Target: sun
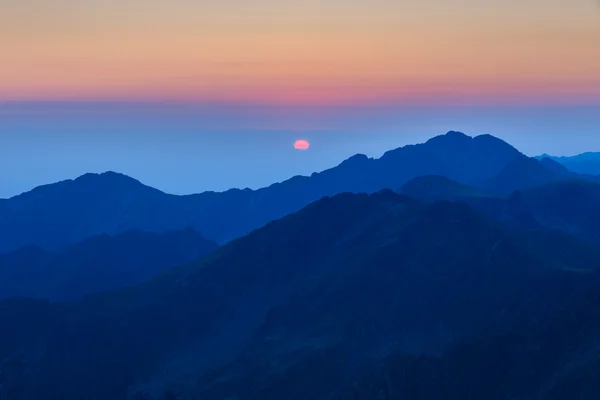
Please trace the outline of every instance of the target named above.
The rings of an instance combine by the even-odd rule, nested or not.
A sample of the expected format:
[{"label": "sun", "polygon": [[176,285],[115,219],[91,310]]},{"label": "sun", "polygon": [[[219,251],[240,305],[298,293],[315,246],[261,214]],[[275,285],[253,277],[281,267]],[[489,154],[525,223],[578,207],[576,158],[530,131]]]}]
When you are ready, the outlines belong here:
[{"label": "sun", "polygon": [[307,140],[301,139],[299,140],[297,140],[294,144],[294,148],[297,150],[308,150],[310,146],[309,142]]}]

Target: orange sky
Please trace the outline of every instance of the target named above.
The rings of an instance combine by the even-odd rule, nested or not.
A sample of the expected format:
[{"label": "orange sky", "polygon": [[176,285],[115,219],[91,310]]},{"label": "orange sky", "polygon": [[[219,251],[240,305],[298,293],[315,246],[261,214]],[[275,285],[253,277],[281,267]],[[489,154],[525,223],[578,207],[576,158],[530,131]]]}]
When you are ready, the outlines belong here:
[{"label": "orange sky", "polygon": [[207,4],[191,0],[149,1],[133,0],[22,0],[16,1],[0,0],[0,100],[75,99],[182,99],[316,103],[390,100],[415,101],[486,99],[538,101],[550,98],[585,102],[600,99],[600,4],[593,0],[570,1],[562,0],[442,0],[418,1],[414,0],[328,1],[255,0],[251,1],[224,0]]}]

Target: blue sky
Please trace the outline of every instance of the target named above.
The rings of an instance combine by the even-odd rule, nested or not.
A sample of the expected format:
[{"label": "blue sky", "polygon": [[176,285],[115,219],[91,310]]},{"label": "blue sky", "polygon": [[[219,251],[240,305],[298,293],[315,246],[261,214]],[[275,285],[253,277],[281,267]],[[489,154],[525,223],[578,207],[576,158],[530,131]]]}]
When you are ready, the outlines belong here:
[{"label": "blue sky", "polygon": [[[120,104],[25,104],[0,103],[0,198],[10,197],[39,185],[76,177],[84,173],[111,170],[124,173],[167,192],[180,194],[240,187],[258,188],[300,174],[305,175],[334,166],[353,154],[363,153],[375,158],[391,148],[422,142],[433,136],[452,130],[460,130],[472,136],[487,133],[503,138],[528,155],[537,155],[545,152],[555,155],[571,155],[587,151],[600,151],[600,106],[499,107],[483,106],[432,107],[428,106],[414,107],[303,108],[235,106],[201,106],[190,108],[182,105]],[[311,150],[303,152],[293,150],[293,141],[301,138],[311,141]]]}]

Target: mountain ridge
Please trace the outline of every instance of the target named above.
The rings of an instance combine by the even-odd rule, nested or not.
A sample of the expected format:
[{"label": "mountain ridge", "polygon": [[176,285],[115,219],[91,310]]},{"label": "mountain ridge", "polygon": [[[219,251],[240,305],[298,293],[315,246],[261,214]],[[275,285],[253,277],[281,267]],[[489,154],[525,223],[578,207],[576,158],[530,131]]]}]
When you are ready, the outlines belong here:
[{"label": "mountain ridge", "polygon": [[539,159],[548,158],[559,163],[564,166],[569,170],[575,173],[586,175],[600,175],[600,152],[586,152],[572,156],[552,156],[545,153],[535,158]]},{"label": "mountain ridge", "polygon": [[[231,242],[205,258],[134,287],[90,296],[80,302],[54,305],[22,300],[0,301],[0,315],[6,323],[0,334],[0,358],[5,388],[21,393],[23,400],[40,398],[42,394],[63,400],[121,398],[163,399],[167,392],[207,399],[273,400],[334,399],[354,390],[367,391],[370,385],[353,383],[368,378],[387,357],[445,357],[454,345],[470,346],[472,336],[488,340],[496,336],[528,332],[531,317],[548,322],[584,289],[600,284],[600,249],[554,231],[515,230],[480,214],[466,204],[438,201],[427,205],[386,189],[370,195],[345,193],[323,198],[298,211]],[[527,398],[527,391],[507,375],[502,382]],[[32,309],[18,318],[7,318],[16,307]],[[483,370],[480,377],[489,379],[493,372]],[[490,385],[482,398],[489,398],[494,386]],[[35,350],[42,344],[46,350],[41,356]],[[289,384],[295,379],[307,383],[301,386]],[[11,357],[18,348],[19,358]],[[18,333],[27,328],[28,336]],[[39,315],[32,322],[29,315]]]},{"label": "mountain ridge", "polygon": [[474,183],[491,177],[500,171],[505,164],[516,158],[525,157],[510,145],[489,135],[472,138],[462,133],[452,131],[421,144],[405,146],[386,152],[379,160],[360,155],[351,157],[335,167],[305,177],[299,176],[257,190],[233,189],[223,192],[209,192],[180,196],[167,194],[119,173],[87,174],[78,178],[40,187],[15,197],[0,202],[0,253],[28,244],[36,244],[49,250],[60,248],[93,235],[103,233],[114,234],[130,229],[158,232],[192,226],[209,239],[222,243],[246,234],[270,221],[287,215],[322,197],[344,192],[372,193],[385,188],[394,188],[417,176],[438,173],[468,183]]},{"label": "mountain ridge", "polygon": [[91,237],[57,252],[48,252],[37,246],[24,246],[10,253],[0,254],[0,298],[4,298],[16,296],[48,299],[54,301],[75,300],[95,292],[111,290],[139,283],[145,280],[166,272],[171,268],[197,259],[213,251],[218,247],[216,243],[206,240],[197,232],[190,228],[185,230],[164,232],[160,234],[129,230],[114,236],[103,234]]},{"label": "mountain ridge", "polygon": [[232,189],[222,192],[206,192],[181,196],[169,194],[145,185],[137,180],[118,173],[86,174],[78,178],[44,186],[0,202],[0,252],[6,252],[27,244],[36,244],[48,250],[55,250],[97,234],[106,233],[112,235],[131,229],[160,233],[169,230],[176,230],[191,226],[209,239],[222,244],[251,232],[269,222],[296,211],[320,198],[344,192],[361,193],[373,193],[386,188],[398,188],[416,177],[437,175],[486,192],[505,194],[559,180],[578,178],[600,182],[600,177],[585,176],[566,171],[558,164],[547,159],[538,160],[527,157],[509,144],[491,135],[469,136],[457,131],[451,131],[446,134],[434,137],[424,143],[400,147],[387,152],[377,159],[358,154],[329,169],[306,176],[296,176],[260,189]]},{"label": "mountain ridge", "polygon": [[589,240],[600,243],[600,214],[597,206],[600,202],[600,184],[588,180],[571,178],[548,182],[544,184],[515,191],[509,194],[495,194],[481,191],[480,189],[460,184],[440,176],[423,176],[410,181],[397,191],[420,201],[432,202],[439,200],[461,202],[469,205],[482,214],[511,226],[522,228],[542,228],[560,231]]}]

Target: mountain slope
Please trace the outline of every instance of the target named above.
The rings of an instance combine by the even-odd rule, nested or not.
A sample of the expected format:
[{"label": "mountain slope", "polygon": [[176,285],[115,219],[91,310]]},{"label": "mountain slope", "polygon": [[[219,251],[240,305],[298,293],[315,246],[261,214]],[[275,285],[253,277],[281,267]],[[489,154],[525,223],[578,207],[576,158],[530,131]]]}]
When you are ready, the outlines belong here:
[{"label": "mountain slope", "polygon": [[570,180],[556,182],[546,185],[522,191],[519,196],[519,202],[526,207],[529,211],[543,226],[564,231],[571,234],[590,238],[594,240],[600,240],[600,195],[600,184],[582,180]]},{"label": "mountain slope", "polygon": [[190,196],[173,196],[148,187],[133,179],[117,173],[88,174],[73,180],[40,187],[16,197],[0,202],[0,252],[6,252],[27,245],[37,245],[48,250],[54,250],[98,234],[115,234],[132,229],[153,232],[162,232],[192,226],[206,237],[221,243],[246,234],[270,221],[291,213],[322,197],[344,192],[370,193],[386,188],[397,188],[409,180],[422,175],[437,174],[468,184],[484,181],[495,176],[509,163],[524,156],[507,143],[488,135],[473,138],[457,132],[451,132],[417,145],[407,146],[387,152],[379,159],[370,159],[362,155],[352,157],[334,168],[306,177],[295,177],[259,190],[231,190],[221,193],[208,192]]},{"label": "mountain slope", "polygon": [[0,298],[18,296],[59,300],[72,300],[94,292],[109,290],[136,284],[167,271],[171,268],[197,259],[216,249],[216,244],[205,239],[194,230],[187,230],[157,234],[134,231],[129,231],[114,237],[105,235],[93,237],[57,253],[50,253],[36,247],[29,246],[8,254],[0,254]]},{"label": "mountain slope", "polygon": [[548,158],[553,160],[564,166],[571,172],[587,175],[600,175],[600,153],[596,152],[587,152],[575,156],[567,157],[562,157],[550,156],[546,154],[536,157],[539,159]]},{"label": "mountain slope", "polygon": [[442,176],[436,175],[426,175],[414,179],[403,185],[399,192],[412,198],[428,202],[438,200],[455,200],[459,201],[460,199],[476,197],[489,197],[494,195],[479,189],[459,183]]},{"label": "mountain slope", "polygon": [[490,191],[501,194],[509,194],[515,191],[543,185],[563,179],[565,174],[558,172],[554,165],[546,166],[542,162],[532,158],[524,157],[509,163],[494,177],[481,183],[479,186]]},{"label": "mountain slope", "polygon": [[509,196],[495,195],[437,176],[418,177],[400,188],[400,193],[422,201],[448,200],[465,203],[487,216],[517,228],[543,228],[557,230],[593,241],[600,241],[600,212],[598,206],[600,202],[600,184],[581,179],[573,179],[565,178],[546,184],[512,192]]},{"label": "mountain slope", "polygon": [[498,174],[508,163],[526,157],[513,147],[501,140],[490,135],[481,135],[473,138],[459,132],[451,131],[444,135],[438,136],[421,145],[407,146],[385,153],[381,160],[382,167],[390,173],[404,174],[400,183],[392,187],[398,187],[409,180],[422,175],[440,175],[462,183],[472,185],[490,178]]},{"label": "mountain slope", "polygon": [[539,158],[539,163],[546,168],[560,175],[566,176],[570,175],[571,172],[563,165],[556,161],[550,158],[545,157],[540,159]]},{"label": "mountain slope", "polygon": [[[3,362],[4,390],[20,394],[22,398],[98,399],[115,398],[162,398],[179,394],[204,399],[335,399],[349,391],[369,388],[353,384],[371,376],[390,357],[442,357],[455,343],[524,331],[533,319],[549,321],[568,303],[589,287],[598,284],[599,250],[570,236],[551,231],[514,230],[488,220],[463,204],[442,202],[426,205],[388,191],[369,195],[343,194],[320,200],[299,211],[224,246],[200,261],[174,270],[142,285],[112,293],[95,295],[72,304],[0,302],[0,318],[8,322],[0,333],[0,358]],[[17,333],[30,332],[26,339]],[[35,324],[35,334],[28,331]]]}]

